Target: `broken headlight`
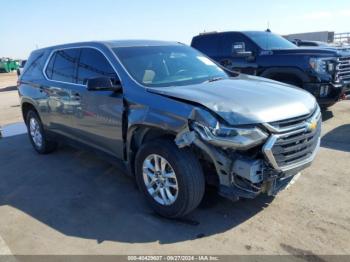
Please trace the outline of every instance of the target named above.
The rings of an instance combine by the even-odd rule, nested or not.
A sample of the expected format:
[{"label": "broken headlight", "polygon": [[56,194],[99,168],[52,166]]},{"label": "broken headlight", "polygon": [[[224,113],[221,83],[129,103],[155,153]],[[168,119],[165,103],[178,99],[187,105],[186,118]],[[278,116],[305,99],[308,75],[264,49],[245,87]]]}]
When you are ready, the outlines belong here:
[{"label": "broken headlight", "polygon": [[192,123],[192,127],[200,136],[204,140],[213,145],[225,148],[233,148],[239,150],[245,150],[254,147],[263,143],[267,139],[268,135],[260,129],[256,127],[250,128],[237,128],[221,126],[218,122],[215,128],[206,126],[197,122]]}]

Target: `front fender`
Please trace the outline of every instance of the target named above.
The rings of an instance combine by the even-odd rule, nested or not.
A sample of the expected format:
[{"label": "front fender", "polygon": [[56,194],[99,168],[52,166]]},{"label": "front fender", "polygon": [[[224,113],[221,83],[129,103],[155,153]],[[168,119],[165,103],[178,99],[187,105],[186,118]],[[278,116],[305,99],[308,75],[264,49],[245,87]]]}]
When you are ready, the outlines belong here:
[{"label": "front fender", "polygon": [[296,77],[304,83],[312,82],[309,76],[304,72],[298,68],[288,67],[272,67],[263,71],[260,75],[262,77],[273,79],[274,76],[279,75],[288,75]]},{"label": "front fender", "polygon": [[126,114],[124,122],[125,123],[123,132],[125,144],[124,153],[124,159],[128,165],[131,172],[132,170],[132,164],[134,156],[137,152],[133,152],[132,144],[135,134],[140,130],[144,133],[140,136],[142,137],[149,131],[155,131],[161,134],[169,135],[175,138],[180,133],[184,130],[188,129],[189,121],[194,120],[202,122],[207,121],[214,123],[215,119],[209,112],[202,107],[167,97],[167,96],[146,92],[141,98],[142,102],[135,99],[132,101],[125,100],[126,108]]}]

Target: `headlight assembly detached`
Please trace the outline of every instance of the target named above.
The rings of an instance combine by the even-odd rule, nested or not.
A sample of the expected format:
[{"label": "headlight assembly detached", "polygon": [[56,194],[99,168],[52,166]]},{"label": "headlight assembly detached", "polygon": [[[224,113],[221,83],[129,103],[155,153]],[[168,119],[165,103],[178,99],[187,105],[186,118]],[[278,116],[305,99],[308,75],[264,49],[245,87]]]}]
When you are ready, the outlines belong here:
[{"label": "headlight assembly detached", "polygon": [[204,125],[197,122],[192,123],[192,127],[200,136],[204,140],[213,145],[225,148],[231,148],[239,150],[245,150],[254,147],[263,143],[269,136],[257,127],[251,128],[237,128],[221,126],[218,122],[215,128],[209,127]]}]

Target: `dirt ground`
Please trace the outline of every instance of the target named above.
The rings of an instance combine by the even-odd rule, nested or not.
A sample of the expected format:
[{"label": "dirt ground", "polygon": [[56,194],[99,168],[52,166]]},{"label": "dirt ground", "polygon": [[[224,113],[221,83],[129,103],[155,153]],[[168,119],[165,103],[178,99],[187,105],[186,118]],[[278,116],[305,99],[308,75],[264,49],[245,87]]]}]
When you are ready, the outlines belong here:
[{"label": "dirt ground", "polygon": [[22,116],[20,112],[20,108],[18,96],[16,86],[17,76],[15,72],[10,73],[0,73],[0,126],[12,123],[22,121]]},{"label": "dirt ground", "polygon": [[[322,145],[318,155],[312,166],[304,171],[296,182],[273,199],[263,196],[253,200],[243,200],[233,203],[218,196],[214,193],[208,193],[200,207],[185,219],[176,221],[160,218],[153,213],[135,187],[135,183],[120,170],[90,153],[62,146],[56,153],[44,156],[37,155],[33,150],[25,134],[0,139],[0,254],[214,254],[267,254],[318,255],[350,254],[350,101],[342,101],[323,114],[323,130]],[[16,75],[0,74],[0,125],[22,121],[18,104],[17,89],[11,88],[16,82]]]}]

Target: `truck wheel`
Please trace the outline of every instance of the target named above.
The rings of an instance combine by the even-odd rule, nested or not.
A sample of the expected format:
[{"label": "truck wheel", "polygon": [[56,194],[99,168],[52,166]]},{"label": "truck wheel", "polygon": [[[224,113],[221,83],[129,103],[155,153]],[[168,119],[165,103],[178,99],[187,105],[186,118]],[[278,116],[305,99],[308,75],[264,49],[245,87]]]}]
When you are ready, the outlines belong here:
[{"label": "truck wheel", "polygon": [[180,149],[171,141],[163,139],[159,139],[144,144],[139,150],[136,156],[135,165],[136,180],[140,189],[154,210],[159,214],[165,217],[172,218],[182,217],[196,208],[200,203],[203,197],[205,189],[205,179],[200,165],[197,159],[194,155],[188,148]]},{"label": "truck wheel", "polygon": [[48,140],[46,135],[41,121],[39,117],[36,112],[30,110],[27,114],[26,118],[26,122],[29,138],[34,148],[38,153],[42,154],[46,154],[50,153],[56,149],[57,145],[57,143],[53,141]]}]

